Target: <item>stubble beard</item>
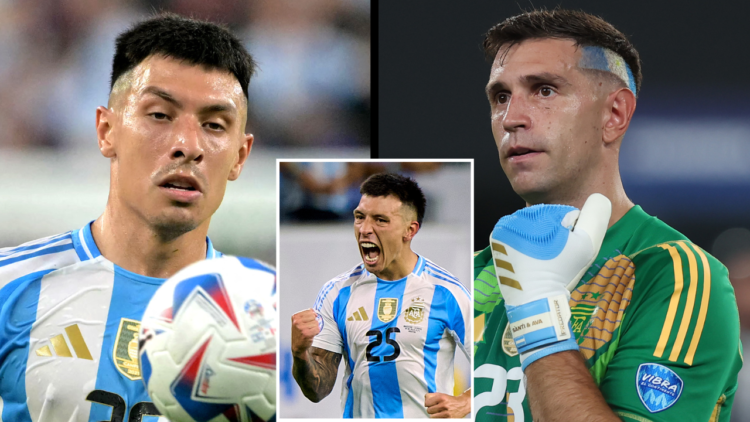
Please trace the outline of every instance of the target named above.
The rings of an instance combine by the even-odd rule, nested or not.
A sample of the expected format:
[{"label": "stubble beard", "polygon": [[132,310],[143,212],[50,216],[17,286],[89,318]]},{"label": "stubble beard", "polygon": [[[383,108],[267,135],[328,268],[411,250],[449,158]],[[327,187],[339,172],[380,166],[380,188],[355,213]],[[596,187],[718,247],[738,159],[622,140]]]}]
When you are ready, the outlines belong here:
[{"label": "stubble beard", "polygon": [[165,215],[161,215],[150,221],[150,226],[161,242],[170,242],[180,237],[181,236],[194,230],[200,225],[194,217],[182,218]]}]

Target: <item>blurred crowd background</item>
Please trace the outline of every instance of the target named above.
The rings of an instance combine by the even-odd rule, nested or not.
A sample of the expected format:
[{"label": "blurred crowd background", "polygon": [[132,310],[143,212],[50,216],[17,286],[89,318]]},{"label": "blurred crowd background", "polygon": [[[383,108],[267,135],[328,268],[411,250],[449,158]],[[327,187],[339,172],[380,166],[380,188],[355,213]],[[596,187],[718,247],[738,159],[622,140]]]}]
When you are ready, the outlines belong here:
[{"label": "blurred crowd background", "polygon": [[[98,154],[94,127],[96,106],[107,104],[115,37],[135,22],[163,10],[224,24],[242,39],[260,67],[249,85],[248,132],[255,134],[256,143],[241,180],[230,184],[224,203],[213,222],[210,234],[221,251],[275,261],[275,157],[369,156],[370,128],[370,0],[208,0],[0,0],[0,133],[0,181],[0,219],[5,222],[0,229],[0,247],[9,246],[51,234],[76,228],[97,217],[105,205],[109,162]],[[28,224],[32,218],[40,224]]]},{"label": "blurred crowd background", "polygon": [[[750,106],[747,79],[750,55],[738,53],[737,47],[750,43],[746,17],[750,12],[750,3],[720,1],[684,4],[674,1],[633,0],[626,2],[605,2],[594,0],[527,0],[517,1],[475,0],[470,5],[448,0],[415,0],[408,2],[380,2],[378,11],[379,39],[379,157],[475,158],[475,250],[486,248],[488,235],[499,218],[524,206],[502,172],[490,126],[489,107],[484,91],[490,69],[481,47],[487,29],[525,9],[562,7],[598,14],[628,36],[642,56],[643,83],[633,120],[622,144],[620,167],[626,192],[633,201],[689,237],[694,242],[727,265],[739,305],[745,354],[750,351]],[[731,420],[750,421],[750,369],[742,369]]]},{"label": "blurred crowd background", "polygon": [[0,127],[5,135],[0,139],[0,147],[26,148],[35,147],[74,148],[91,145],[94,110],[99,105],[106,104],[115,37],[135,21],[162,10],[225,24],[244,41],[247,48],[259,64],[259,72],[250,85],[250,119],[248,125],[266,144],[290,146],[353,145],[369,145],[370,51],[370,1],[354,0],[263,0],[251,1],[217,0],[208,1],[194,0],[38,0],[34,1],[2,0],[0,4],[0,99]]},{"label": "blurred crowd background", "polygon": [[[464,162],[354,162],[350,161],[282,162],[280,169],[280,200],[279,275],[280,326],[279,373],[280,383],[279,416],[283,418],[313,417],[318,418],[337,418],[341,416],[340,399],[341,384],[345,368],[343,362],[339,368],[337,383],[329,396],[316,405],[305,398],[292,376],[291,335],[291,316],[298,311],[312,307],[319,292],[326,282],[362,262],[353,229],[353,212],[360,200],[359,186],[371,174],[385,172],[398,173],[413,178],[424,192],[427,202],[423,224],[412,242],[412,249],[453,274],[469,289],[471,285],[471,163]],[[457,351],[456,356],[454,394],[460,394],[470,386],[470,364],[461,351]]]}]

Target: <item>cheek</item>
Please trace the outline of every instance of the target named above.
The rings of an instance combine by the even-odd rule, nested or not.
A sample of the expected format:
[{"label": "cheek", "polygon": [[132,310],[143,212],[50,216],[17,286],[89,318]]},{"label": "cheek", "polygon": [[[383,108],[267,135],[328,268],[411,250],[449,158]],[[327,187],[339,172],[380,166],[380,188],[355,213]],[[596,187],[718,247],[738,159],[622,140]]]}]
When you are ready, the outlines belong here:
[{"label": "cheek", "polygon": [[238,143],[236,139],[231,139],[228,135],[216,136],[209,133],[205,133],[204,148],[205,153],[215,157],[220,157],[227,158],[231,153],[231,152]]},{"label": "cheek", "polygon": [[583,105],[579,102],[561,109],[559,115],[556,128],[552,125],[557,134],[557,139],[561,146],[557,151],[562,162],[567,163],[567,167],[577,167],[586,166],[591,157],[595,156],[601,137],[601,127],[597,120],[596,109]]},{"label": "cheek", "polygon": [[204,149],[205,159],[210,165],[210,172],[216,176],[225,179],[229,174],[237,158],[239,146],[237,142],[228,142],[226,139],[219,142],[216,139],[207,141]]},{"label": "cheek", "polygon": [[121,131],[117,134],[118,144],[117,152],[119,167],[129,169],[139,169],[142,173],[143,170],[153,166],[161,152],[159,137],[154,133],[143,126],[129,125],[123,127]]},{"label": "cheek", "polygon": [[582,116],[586,116],[585,111],[582,110],[580,102],[574,99],[566,101],[561,101],[555,104],[548,106],[541,106],[537,107],[537,114],[536,124],[539,130],[546,134],[546,138],[564,147],[568,147],[579,137],[581,128]]}]

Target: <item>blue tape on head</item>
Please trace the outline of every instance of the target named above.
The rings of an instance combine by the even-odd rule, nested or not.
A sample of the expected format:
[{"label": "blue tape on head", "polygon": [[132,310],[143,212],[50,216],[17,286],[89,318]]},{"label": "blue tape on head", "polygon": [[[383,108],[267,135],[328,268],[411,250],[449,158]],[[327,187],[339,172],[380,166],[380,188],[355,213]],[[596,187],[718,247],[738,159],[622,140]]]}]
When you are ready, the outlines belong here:
[{"label": "blue tape on head", "polygon": [[587,46],[582,48],[582,57],[578,65],[582,68],[611,72],[605,51],[603,48],[594,46]]},{"label": "blue tape on head", "polygon": [[582,48],[582,56],[579,62],[579,67],[586,69],[591,69],[609,72],[614,74],[622,80],[634,94],[637,94],[635,80],[632,71],[624,59],[620,55],[609,49],[597,46],[586,46]]},{"label": "blue tape on head", "polygon": [[555,258],[561,253],[566,243],[570,232],[561,223],[564,217],[570,212],[576,210],[575,207],[564,205],[539,204],[518,211],[511,215],[501,218],[496,225],[492,233],[492,238],[502,242],[523,254],[536,259],[546,260]]},{"label": "blue tape on head", "polygon": [[636,86],[634,77],[630,68],[626,63],[625,65],[628,77],[628,83],[627,81],[630,90],[635,94],[637,93],[636,90]]}]

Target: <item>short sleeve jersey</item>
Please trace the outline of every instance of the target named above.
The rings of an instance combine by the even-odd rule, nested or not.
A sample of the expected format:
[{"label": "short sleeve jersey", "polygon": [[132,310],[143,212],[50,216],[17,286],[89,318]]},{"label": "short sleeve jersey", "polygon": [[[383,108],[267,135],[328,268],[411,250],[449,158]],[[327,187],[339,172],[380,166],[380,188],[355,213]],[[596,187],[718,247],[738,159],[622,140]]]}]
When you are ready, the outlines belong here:
[{"label": "short sleeve jersey", "polygon": [[[137,356],[140,320],[151,297],[164,280],[144,276],[127,271],[106,260],[97,250],[88,225],[83,229],[6,250],[6,266],[1,266],[0,291],[0,421],[41,422],[156,421],[158,414],[144,388]],[[268,273],[270,278],[275,278],[273,269],[255,260],[238,258],[247,267]],[[222,256],[207,239],[207,259]],[[19,272],[28,273],[12,280]]]},{"label": "short sleeve jersey", "polygon": [[403,279],[392,281],[383,280],[368,272],[362,264],[326,283],[319,294],[314,307],[318,314],[321,331],[313,340],[313,346],[344,355],[346,368],[341,398],[343,417],[386,418],[403,418],[428,417],[424,403],[424,394],[438,392],[449,394],[453,391],[453,362],[457,345],[469,358],[470,354],[470,297],[468,291],[454,276],[430,261],[420,256],[413,272]]},{"label": "short sleeve jersey", "polygon": [[[635,206],[608,230],[597,258],[570,295],[571,322],[579,347],[592,376],[610,407],[622,419],[628,421],[660,421],[693,420],[728,421],[737,384],[737,375],[742,364],[739,335],[739,319],[735,296],[725,267],[716,259],[669,226]],[[477,421],[503,420],[532,421],[518,354],[509,331],[505,308],[494,272],[491,252],[489,248],[475,254],[475,357],[474,390]]]}]

